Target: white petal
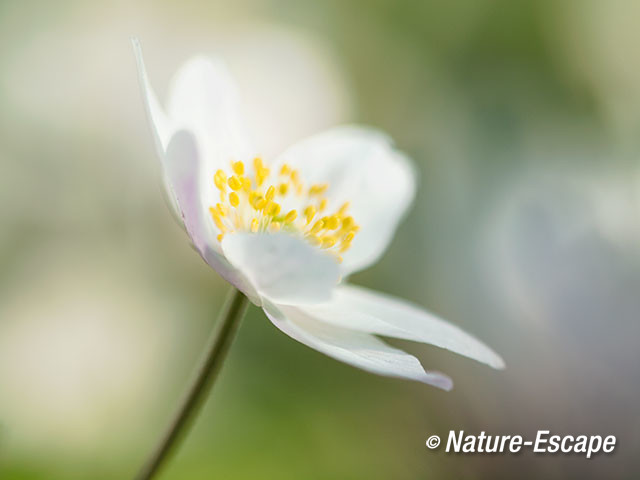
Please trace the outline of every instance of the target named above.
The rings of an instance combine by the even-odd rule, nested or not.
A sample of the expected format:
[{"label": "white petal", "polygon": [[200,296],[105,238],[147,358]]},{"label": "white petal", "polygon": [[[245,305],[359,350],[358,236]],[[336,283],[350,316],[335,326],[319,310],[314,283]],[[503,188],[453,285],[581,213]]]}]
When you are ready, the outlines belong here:
[{"label": "white petal", "polygon": [[165,159],[166,174],[171,181],[177,204],[185,226],[194,246],[208,264],[214,268],[221,276],[241,290],[255,303],[259,303],[258,296],[248,280],[221,255],[213,246],[220,245],[215,238],[217,231],[206,208],[201,201],[196,173],[199,167],[200,159],[194,137],[189,131],[178,131],[172,138],[167,148]]},{"label": "white petal", "polygon": [[294,339],[316,350],[343,362],[361,369],[384,376],[397,377],[419,381],[447,390],[452,389],[453,383],[449,377],[438,372],[426,372],[417,359],[413,356],[401,350],[391,347],[372,335],[364,333],[337,327],[317,320],[306,314],[296,307],[264,304],[264,311],[275,326]]},{"label": "white petal", "polygon": [[256,155],[247,133],[241,112],[240,97],[236,84],[224,63],[220,60],[203,57],[195,57],[184,64],[175,75],[171,84],[167,112],[176,127],[191,130],[196,137],[203,157],[203,173],[211,183],[213,175],[218,168],[228,168],[231,160],[249,161]]},{"label": "white petal", "polygon": [[415,175],[411,165],[405,155],[394,149],[390,139],[384,134],[376,130],[352,126],[346,126],[333,129],[299,142],[284,152],[276,161],[276,165],[286,163],[299,170],[305,183],[329,183],[328,197],[330,201],[329,208],[338,208],[346,201],[350,202],[350,213],[361,228],[355,237],[351,248],[343,255],[342,272],[347,274],[366,267],[378,259],[392,238],[398,223],[413,199],[415,191]]},{"label": "white petal", "polygon": [[[163,111],[149,83],[145,69],[139,42],[134,39],[133,44],[137,60],[141,85],[149,118],[152,125],[157,149],[165,170],[165,182],[168,188],[170,204],[174,204],[175,179],[170,175],[176,166],[167,166],[166,151],[173,135],[180,130],[190,131],[197,143],[198,161],[193,164],[189,173],[197,179],[192,185],[197,191],[204,210],[218,202],[218,192],[213,183],[213,176],[218,168],[227,168],[232,160],[248,160],[254,158],[254,152],[244,128],[241,116],[238,91],[230,74],[224,65],[219,61],[198,57],[186,62],[178,71],[172,80],[169,99],[168,114]],[[219,251],[218,242],[211,242],[211,248]],[[214,237],[219,233],[213,224],[211,228]]]},{"label": "white petal", "polygon": [[226,258],[251,281],[258,293],[274,302],[287,304],[314,303],[325,301],[329,299],[333,288],[339,280],[339,269],[336,260],[330,255],[318,248],[312,246],[299,237],[286,233],[264,233],[248,234],[244,233],[226,234],[222,242],[222,249]]},{"label": "white petal", "polygon": [[153,132],[155,145],[160,158],[163,159],[169,141],[175,130],[170,120],[163,111],[149,82],[144,62],[140,44],[138,39],[134,38],[132,43],[137,64],[139,78],[146,110]]},{"label": "white petal", "polygon": [[498,369],[504,368],[504,361],[499,355],[474,337],[455,326],[405,301],[359,287],[342,285],[335,289],[332,299],[324,304],[301,307],[306,313],[333,325],[374,334],[432,344],[476,360]]}]

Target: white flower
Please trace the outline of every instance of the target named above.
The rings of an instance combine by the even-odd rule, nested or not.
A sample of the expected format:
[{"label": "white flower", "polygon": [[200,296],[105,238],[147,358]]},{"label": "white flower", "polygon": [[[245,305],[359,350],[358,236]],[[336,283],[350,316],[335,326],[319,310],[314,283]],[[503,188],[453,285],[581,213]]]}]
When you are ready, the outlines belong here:
[{"label": "white flower", "polygon": [[389,138],[376,130],[353,126],[335,128],[295,144],[272,161],[262,160],[243,129],[238,90],[223,63],[198,56],[185,64],[173,79],[166,111],[161,108],[149,84],[138,41],[134,41],[141,82],[157,150],[164,169],[166,183],[194,247],[211,267],[250,298],[280,330],[302,343],[336,359],[374,373],[417,380],[448,390],[453,386],[450,378],[438,372],[426,371],[415,357],[382,342],[377,335],[434,344],[500,369],[504,366],[502,359],[488,347],[455,326],[401,300],[343,283],[347,276],[376,262],[390,241],[397,225],[415,195],[415,177],[410,163],[402,153],[394,149]]}]

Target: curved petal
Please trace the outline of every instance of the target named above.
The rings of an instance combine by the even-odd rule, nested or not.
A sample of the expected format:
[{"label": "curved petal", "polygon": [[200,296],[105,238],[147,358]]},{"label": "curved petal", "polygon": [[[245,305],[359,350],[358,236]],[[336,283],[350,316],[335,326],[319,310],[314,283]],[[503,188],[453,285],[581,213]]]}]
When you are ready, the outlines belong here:
[{"label": "curved petal", "polygon": [[444,374],[437,372],[426,372],[417,358],[401,350],[391,347],[372,335],[360,332],[337,327],[317,320],[306,314],[296,307],[277,306],[266,303],[263,307],[268,317],[277,328],[296,340],[316,350],[340,361],[372,373],[386,376],[403,378],[422,382],[449,391],[453,386],[452,380]]},{"label": "curved petal", "polygon": [[502,369],[505,365],[503,359],[491,349],[471,335],[457,327],[405,301],[360,287],[342,285],[337,287],[331,300],[323,304],[299,307],[304,312],[329,324],[362,332],[432,344],[486,364],[497,369]]},{"label": "curved petal", "polygon": [[276,165],[286,163],[299,170],[305,183],[328,183],[329,209],[337,208],[348,200],[350,204],[350,213],[361,228],[348,251],[343,254],[342,272],[346,275],[352,272],[366,267],[379,258],[392,238],[398,223],[413,199],[415,191],[415,175],[412,167],[406,156],[393,148],[392,142],[386,135],[373,129],[353,126],[335,128],[297,143],[282,154],[276,161]]},{"label": "curved petal", "polygon": [[241,112],[240,96],[235,82],[222,60],[199,56],[191,59],[181,66],[171,82],[167,112],[176,127],[191,130],[197,139],[203,158],[203,165],[207,171],[203,171],[210,182],[216,169],[228,167],[231,160],[249,160],[256,154],[246,130]]},{"label": "curved petal", "polygon": [[[178,71],[172,80],[170,91],[167,113],[163,111],[150,85],[146,71],[139,42],[133,38],[133,43],[146,110],[153,130],[156,147],[164,168],[165,182],[169,193],[170,205],[175,208],[174,181],[169,172],[170,168],[167,164],[166,153],[169,143],[178,130],[190,131],[196,140],[199,157],[192,172],[196,180],[194,183],[204,209],[216,204],[218,192],[213,183],[213,176],[218,168],[228,167],[231,160],[251,158],[255,155],[242,121],[239,96],[235,83],[230,74],[222,62],[201,57],[194,58],[184,64]],[[218,242],[213,242],[210,247],[219,251]]]},{"label": "curved petal", "polygon": [[158,155],[163,160],[169,141],[175,130],[170,120],[162,109],[152,88],[149,81],[144,62],[139,39],[133,38],[132,42],[138,70],[139,82],[141,86],[146,112],[151,125],[155,144]]},{"label": "curved petal", "polygon": [[185,226],[194,246],[208,264],[214,268],[221,276],[245,293],[254,303],[259,304],[258,296],[253,288],[246,278],[211,246],[219,244],[215,238],[217,231],[210,217],[205,210],[200,197],[196,172],[199,167],[200,158],[195,140],[192,134],[186,131],[178,131],[173,136],[167,147],[165,158],[165,166],[167,175],[170,179],[176,202]]},{"label": "curved petal", "polygon": [[325,252],[312,246],[302,239],[291,234],[281,233],[260,233],[253,234],[237,233],[225,235],[222,241],[222,250],[229,262],[246,276],[260,295],[274,302],[286,304],[316,303],[328,300],[334,287],[339,280],[339,269],[336,260]]}]

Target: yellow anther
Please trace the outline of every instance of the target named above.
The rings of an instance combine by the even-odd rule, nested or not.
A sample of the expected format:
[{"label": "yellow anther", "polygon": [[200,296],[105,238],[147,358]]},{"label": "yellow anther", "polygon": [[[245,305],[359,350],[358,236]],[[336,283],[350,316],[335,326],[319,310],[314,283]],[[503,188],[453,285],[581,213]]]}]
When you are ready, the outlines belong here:
[{"label": "yellow anther", "polygon": [[275,194],[275,189],[273,186],[269,186],[265,195],[265,198],[270,201],[271,200],[274,198]]},{"label": "yellow anther", "polygon": [[243,175],[244,173],[244,166],[243,162],[239,161],[238,162],[232,163],[232,168],[234,172],[238,175]]},{"label": "yellow anther", "polygon": [[209,208],[210,212],[214,222],[220,231],[224,233],[226,231],[226,227],[219,215],[217,211],[212,207]]},{"label": "yellow anther", "polygon": [[310,187],[309,191],[309,195],[318,195],[323,193],[328,189],[328,185],[326,184],[315,184]]},{"label": "yellow anther", "polygon": [[261,167],[256,169],[256,182],[258,186],[261,186],[269,175],[269,169],[267,168]]},{"label": "yellow anther", "polygon": [[339,250],[340,253],[342,253],[346,251],[351,247],[351,243],[349,242],[343,242]]},{"label": "yellow anther", "polygon": [[314,206],[310,205],[305,208],[303,212],[305,216],[307,224],[309,224],[315,215],[316,214],[316,210]]},{"label": "yellow anther", "polygon": [[318,237],[312,234],[308,234],[310,235],[306,235],[305,237],[310,244],[315,246],[320,245],[321,241]]},{"label": "yellow anther", "polygon": [[320,220],[317,220],[310,230],[309,233],[314,235],[320,231],[324,226],[324,222],[321,218]]},{"label": "yellow anther", "polygon": [[257,210],[262,210],[265,206],[267,203],[267,202],[264,198],[260,197],[255,201],[254,206],[254,208]]},{"label": "yellow anther", "polygon": [[216,174],[214,176],[214,182],[217,188],[221,190],[224,190],[226,185],[226,176],[223,170],[217,170]]},{"label": "yellow anther", "polygon": [[280,230],[281,226],[282,225],[278,222],[272,222],[269,227],[270,231],[274,232],[278,232]]},{"label": "yellow anther", "polygon": [[349,202],[345,202],[339,209],[337,213],[339,215],[343,216],[349,208],[350,204]]},{"label": "yellow anther", "polygon": [[272,202],[270,200],[265,208],[265,213],[272,216],[276,216],[280,213],[281,207],[278,203]]},{"label": "yellow anther", "polygon": [[336,243],[337,242],[337,238],[333,236],[326,236],[322,237],[322,247],[325,248],[329,248],[333,247]]},{"label": "yellow anther", "polygon": [[[277,232],[285,229],[293,234],[301,234],[311,244],[327,250],[338,262],[342,261],[341,253],[349,249],[359,227],[352,216],[348,215],[349,203],[345,202],[337,211],[324,195],[329,190],[329,183],[304,184],[299,172],[287,164],[281,165],[277,171],[279,176],[274,179],[260,157],[254,157],[253,162],[253,171],[248,172],[243,161],[230,161],[231,174],[227,175],[224,170],[217,170],[213,178],[220,195],[220,202],[209,208],[211,216],[218,230],[217,241],[221,241],[228,232],[248,232],[257,233],[261,231]],[[293,190],[300,202],[309,201],[307,205],[300,209],[289,209],[282,213],[281,198],[286,204]],[[254,211],[252,215],[239,208],[241,202],[247,202]]]},{"label": "yellow anther", "polygon": [[290,223],[294,221],[297,217],[297,211],[295,210],[291,210],[285,215],[284,222],[286,223]]},{"label": "yellow anther", "polygon": [[340,225],[340,220],[338,216],[336,215],[332,215],[334,216],[328,217],[325,221],[325,228],[333,230],[337,229]]},{"label": "yellow anther", "polygon": [[231,189],[235,191],[239,191],[242,187],[242,183],[240,179],[236,176],[233,176],[228,179],[228,184]]}]

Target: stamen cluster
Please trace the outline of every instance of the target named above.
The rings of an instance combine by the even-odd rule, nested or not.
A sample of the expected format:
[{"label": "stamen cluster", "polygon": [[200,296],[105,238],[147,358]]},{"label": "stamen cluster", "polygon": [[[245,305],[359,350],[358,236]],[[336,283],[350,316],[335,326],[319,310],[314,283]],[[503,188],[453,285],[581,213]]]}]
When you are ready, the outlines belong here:
[{"label": "stamen cluster", "polygon": [[[230,176],[221,169],[214,174],[214,183],[219,191],[220,201],[209,209],[213,220],[221,233],[217,237],[218,241],[222,240],[225,234],[239,231],[262,232],[276,232],[281,230],[302,236],[311,244],[333,253],[341,260],[340,254],[348,250],[356,233],[359,229],[352,216],[348,215],[349,203],[345,202],[333,213],[325,214],[329,201],[324,195],[329,188],[329,184],[313,184],[307,187],[303,183],[298,172],[285,163],[276,174],[265,166],[261,158],[257,157],[253,159],[253,172],[247,173],[243,161],[231,162]],[[293,209],[283,212],[282,204],[301,205],[300,211]]]}]

